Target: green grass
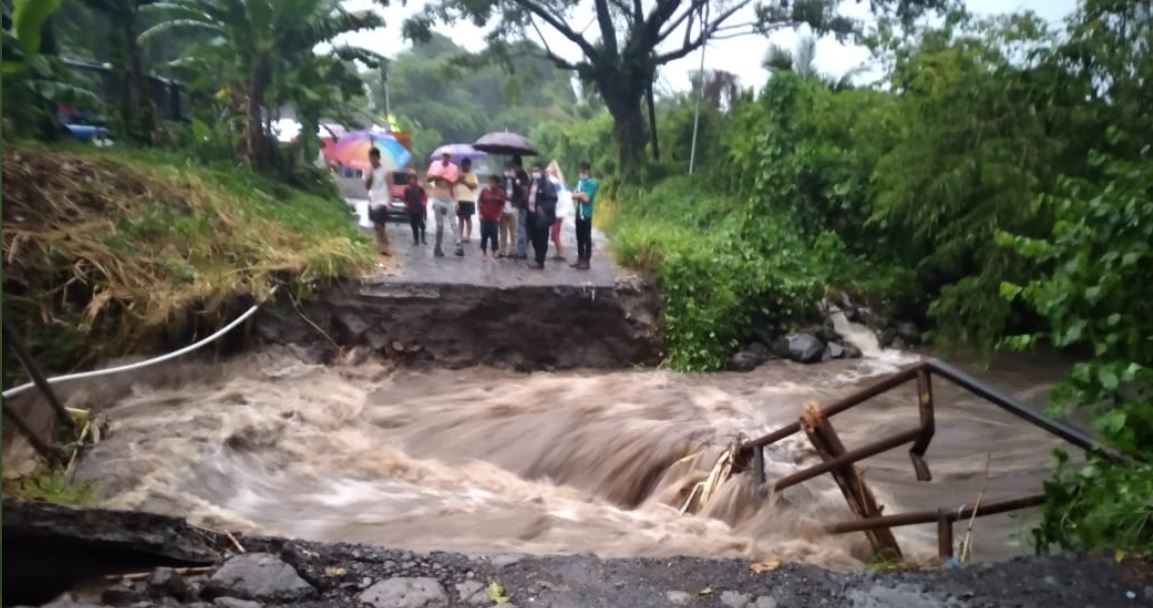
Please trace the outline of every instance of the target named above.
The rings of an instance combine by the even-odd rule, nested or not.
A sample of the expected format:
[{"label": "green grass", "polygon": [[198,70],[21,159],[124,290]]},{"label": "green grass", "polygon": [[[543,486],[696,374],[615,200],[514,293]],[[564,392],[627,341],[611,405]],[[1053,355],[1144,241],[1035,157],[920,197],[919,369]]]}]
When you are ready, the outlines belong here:
[{"label": "green grass", "polygon": [[371,247],[351,222],[346,205],[334,195],[330,199],[289,188],[239,168],[202,165],[176,155],[149,150],[49,147],[33,144],[6,144],[3,156],[5,299],[14,321],[44,365],[56,370],[132,352],[146,352],[183,333],[190,322],[209,327],[236,313],[235,304],[239,296],[266,297],[276,282],[287,282],[300,288],[316,281],[354,275],[369,266],[373,258]]},{"label": "green grass", "polygon": [[91,506],[97,502],[96,492],[93,486],[87,482],[76,483],[68,481],[63,471],[55,469],[46,469],[42,468],[32,475],[4,482],[4,496],[18,498],[26,500],[78,506]]}]

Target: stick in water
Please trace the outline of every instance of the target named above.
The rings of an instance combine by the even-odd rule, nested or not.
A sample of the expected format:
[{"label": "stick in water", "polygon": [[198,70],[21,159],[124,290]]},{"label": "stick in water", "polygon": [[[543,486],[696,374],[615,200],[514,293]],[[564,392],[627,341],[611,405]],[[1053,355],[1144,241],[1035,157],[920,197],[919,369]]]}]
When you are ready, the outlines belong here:
[{"label": "stick in water", "polygon": [[972,545],[972,540],[973,526],[979,510],[988,481],[991,461],[991,452],[987,454],[983,483],[975,503],[973,512],[969,520],[965,537],[962,543],[960,559],[961,563],[967,563],[970,557]]}]

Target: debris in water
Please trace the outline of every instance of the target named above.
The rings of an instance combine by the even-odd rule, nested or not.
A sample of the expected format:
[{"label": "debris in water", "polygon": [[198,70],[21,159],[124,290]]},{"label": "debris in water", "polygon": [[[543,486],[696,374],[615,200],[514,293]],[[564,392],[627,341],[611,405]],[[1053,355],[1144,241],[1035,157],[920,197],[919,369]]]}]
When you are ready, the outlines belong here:
[{"label": "debris in water", "polygon": [[338,566],[326,566],[324,570],[324,575],[327,577],[333,578],[342,576],[346,573],[346,569]]}]

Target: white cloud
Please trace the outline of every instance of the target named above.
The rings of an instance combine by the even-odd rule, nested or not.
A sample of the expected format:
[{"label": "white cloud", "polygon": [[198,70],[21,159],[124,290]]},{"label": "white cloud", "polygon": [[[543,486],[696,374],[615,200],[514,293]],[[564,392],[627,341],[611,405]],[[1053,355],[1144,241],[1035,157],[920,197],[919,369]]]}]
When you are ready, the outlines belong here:
[{"label": "white cloud", "polygon": [[[761,66],[762,59],[772,42],[790,49],[796,44],[798,33],[792,29],[774,33],[769,38],[753,36],[717,41],[709,44],[705,56],[705,69],[722,69],[736,74],[744,86],[760,86],[767,80],[767,74]],[[397,4],[384,9],[370,0],[346,0],[343,5],[350,10],[376,10],[385,18],[387,26],[382,29],[345,35],[340,42],[369,49],[387,56],[394,56],[411,46],[401,37],[401,26],[406,18],[423,10],[427,0],[411,0],[404,6]],[[1000,0],[965,0],[968,6],[974,13],[985,14],[1007,13],[1016,10],[1032,10],[1045,19],[1055,23],[1073,11],[1076,0],[1021,0],[1011,3]],[[864,47],[840,44],[830,36],[818,41],[816,64],[821,71],[835,75],[841,75],[869,60],[869,52]],[[700,66],[701,56],[698,52],[664,66],[661,76],[663,85],[674,90],[685,90],[690,87],[689,74]],[[478,51],[484,47],[484,30],[466,22],[450,26],[440,26],[436,29],[470,51]],[[578,59],[580,54],[576,44],[545,28],[546,39],[555,52],[567,58]],[[848,0],[843,3],[843,12],[857,18],[868,18],[867,3]],[[579,14],[573,19],[581,27],[592,20],[591,10],[583,15]]]}]

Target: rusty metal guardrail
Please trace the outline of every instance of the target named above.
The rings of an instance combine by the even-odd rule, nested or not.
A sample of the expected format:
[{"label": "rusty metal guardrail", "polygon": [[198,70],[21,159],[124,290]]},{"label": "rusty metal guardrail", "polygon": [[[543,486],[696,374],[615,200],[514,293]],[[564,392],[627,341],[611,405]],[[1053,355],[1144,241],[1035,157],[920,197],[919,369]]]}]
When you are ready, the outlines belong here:
[{"label": "rusty metal guardrail", "polygon": [[[1126,456],[1099,443],[1082,431],[1043,415],[1022,402],[1000,392],[985,383],[942,361],[929,358],[824,407],[814,403],[807,404],[799,420],[758,438],[742,443],[737,461],[737,468],[752,467],[755,494],[761,495],[765,487],[764,451],[766,447],[804,430],[823,461],[772,483],[773,492],[778,492],[826,473],[833,475],[856,519],[825,526],[829,533],[865,532],[878,556],[888,559],[900,559],[901,551],[891,531],[895,527],[937,522],[938,526],[938,547],[941,558],[953,557],[953,525],[956,521],[1022,509],[1043,504],[1044,495],[1035,495],[955,508],[884,515],[854,464],[859,461],[906,444],[912,444],[909,452],[916,478],[921,482],[931,481],[932,476],[924,456],[935,432],[932,376],[936,375],[1083,450],[1097,452],[1117,462],[1127,462]],[[913,380],[917,382],[919,425],[851,450],[846,450],[828,419]]]}]

